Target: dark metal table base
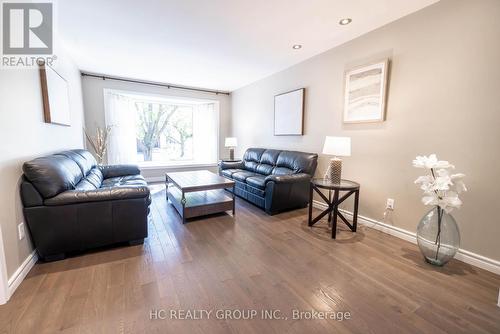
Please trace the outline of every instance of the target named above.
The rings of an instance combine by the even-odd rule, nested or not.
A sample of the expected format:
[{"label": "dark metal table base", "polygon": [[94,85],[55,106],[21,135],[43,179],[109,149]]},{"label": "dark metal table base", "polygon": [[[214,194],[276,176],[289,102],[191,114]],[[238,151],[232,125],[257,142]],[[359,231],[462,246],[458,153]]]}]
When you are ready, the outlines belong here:
[{"label": "dark metal table base", "polygon": [[[312,226],[320,220],[326,215],[328,215],[328,221],[332,226],[332,238],[336,239],[337,223],[337,218],[339,218],[349,227],[351,231],[356,232],[357,228],[358,209],[359,199],[359,188],[355,190],[350,190],[339,198],[341,190],[333,189],[333,198],[331,197],[332,190],[329,188],[329,198],[326,197],[314,183],[311,183],[310,188],[310,197],[309,212],[308,225]],[[355,194],[354,202],[353,223],[351,224],[338,209],[339,205],[353,194]],[[329,207],[312,220],[312,214],[313,198],[314,190],[319,195],[328,206]]]}]

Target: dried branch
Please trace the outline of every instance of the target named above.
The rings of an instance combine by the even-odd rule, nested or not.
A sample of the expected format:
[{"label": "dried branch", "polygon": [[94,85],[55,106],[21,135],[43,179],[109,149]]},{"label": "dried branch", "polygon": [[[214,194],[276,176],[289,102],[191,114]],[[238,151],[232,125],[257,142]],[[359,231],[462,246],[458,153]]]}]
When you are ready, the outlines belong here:
[{"label": "dried branch", "polygon": [[104,158],[106,154],[108,141],[112,126],[106,126],[106,128],[96,127],[96,134],[93,138],[84,127],[84,132],[87,140],[90,144],[96,156],[100,165],[104,162]]}]

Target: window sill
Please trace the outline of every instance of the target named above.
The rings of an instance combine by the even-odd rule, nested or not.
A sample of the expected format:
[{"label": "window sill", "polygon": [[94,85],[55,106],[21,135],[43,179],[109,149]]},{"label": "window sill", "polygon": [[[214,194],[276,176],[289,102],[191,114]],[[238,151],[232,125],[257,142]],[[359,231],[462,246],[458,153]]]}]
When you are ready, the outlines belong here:
[{"label": "window sill", "polygon": [[193,168],[215,167],[219,166],[218,165],[218,163],[207,163],[203,164],[189,164],[161,165],[145,166],[141,166],[139,163],[139,169],[142,170],[167,170],[172,169]]}]

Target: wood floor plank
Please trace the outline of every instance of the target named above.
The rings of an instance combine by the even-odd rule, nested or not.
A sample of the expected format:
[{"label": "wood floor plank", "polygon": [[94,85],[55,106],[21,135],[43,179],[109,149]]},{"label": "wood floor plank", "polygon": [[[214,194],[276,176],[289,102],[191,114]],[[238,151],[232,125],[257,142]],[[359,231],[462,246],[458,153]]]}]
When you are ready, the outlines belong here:
[{"label": "wood floor plank", "polygon": [[[129,247],[121,246],[93,251],[58,262],[37,264],[6,305],[0,306],[0,333],[272,333],[500,333],[500,309],[496,306],[500,277],[455,260],[442,268],[433,267],[423,261],[416,246],[405,241],[362,226],[354,233],[341,226],[336,240],[332,240],[325,220],[311,228],[307,226],[307,210],[303,209],[270,216],[258,208],[240,199],[236,200],[236,216],[220,214],[190,220],[183,225],[177,212],[165,199],[165,192],[155,192],[153,196],[148,225],[149,236],[143,245]],[[293,319],[294,311],[350,312],[351,319],[342,321],[327,319]],[[170,319],[170,311],[178,312],[184,310],[212,310],[212,317],[195,320]],[[255,319],[234,319],[234,310],[257,310],[259,314]],[[278,309],[283,319],[261,319],[261,312]],[[154,310],[164,310],[165,319],[154,319]],[[226,310],[230,313],[224,317],[217,317],[215,312]]]}]

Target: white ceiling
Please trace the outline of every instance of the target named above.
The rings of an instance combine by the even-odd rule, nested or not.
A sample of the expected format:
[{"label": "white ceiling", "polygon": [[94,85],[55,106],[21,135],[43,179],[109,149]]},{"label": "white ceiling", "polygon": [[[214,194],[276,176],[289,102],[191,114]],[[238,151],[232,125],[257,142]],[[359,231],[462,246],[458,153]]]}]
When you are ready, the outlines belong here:
[{"label": "white ceiling", "polygon": [[[57,4],[58,31],[65,47],[81,70],[90,72],[183,85],[231,91],[279,71],[438,1],[436,0],[176,0],[61,0]],[[353,22],[346,26],[340,26],[337,21],[346,17],[352,18]],[[303,44],[303,49],[292,50],[292,44]]]}]

